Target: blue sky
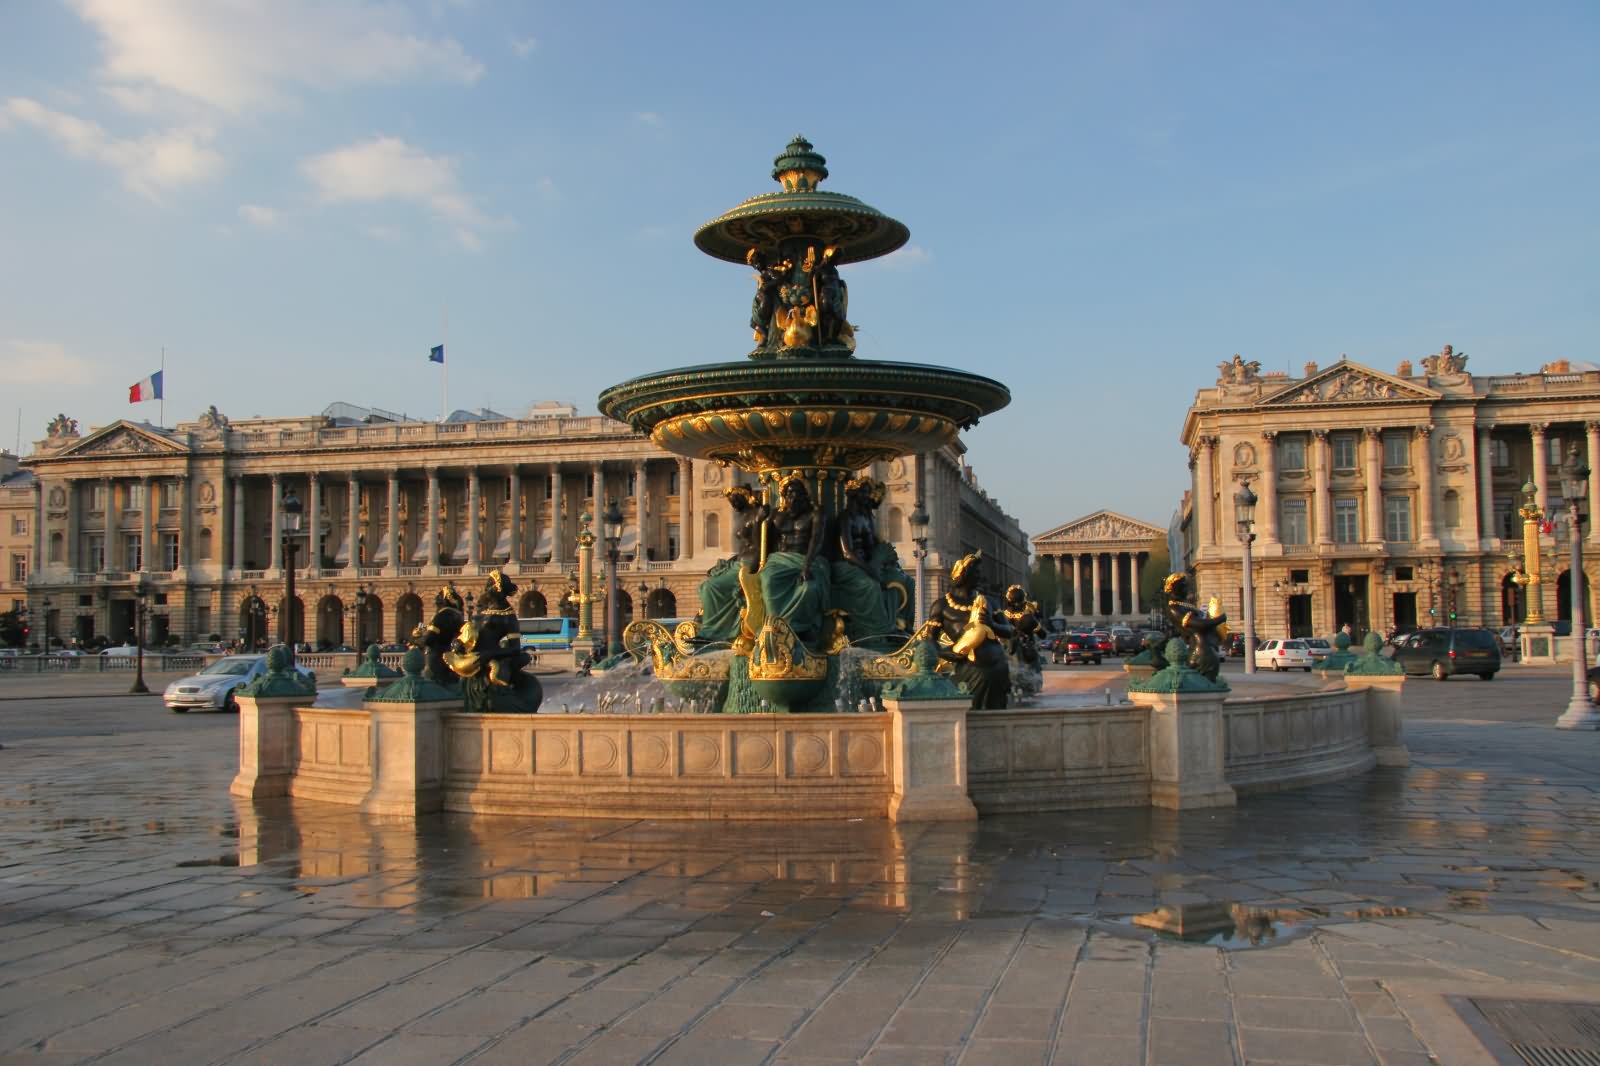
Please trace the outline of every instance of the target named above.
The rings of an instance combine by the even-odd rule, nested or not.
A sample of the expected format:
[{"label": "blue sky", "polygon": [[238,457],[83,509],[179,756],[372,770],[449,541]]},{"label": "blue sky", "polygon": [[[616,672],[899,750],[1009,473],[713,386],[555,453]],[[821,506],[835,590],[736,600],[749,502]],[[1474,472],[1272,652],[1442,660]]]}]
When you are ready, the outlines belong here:
[{"label": "blue sky", "polygon": [[88,425],[157,413],[126,402],[127,387],[166,360],[168,424],[214,405],[233,417],[310,413],[337,399],[433,417],[439,411],[439,368],[426,362],[448,309],[451,407],[489,405],[511,414],[549,398],[592,412],[601,388],[652,369],[739,358],[748,350],[749,271],[696,252],[692,230],[742,199],[770,189],[770,160],[797,131],[829,158],[831,189],[855,195],[908,224],[913,240],[892,258],[845,268],[862,355],[975,369],[1010,384],[1014,402],[967,437],[980,480],[1033,534],[1102,506],[1165,524],[1188,478],[1177,435],[1186,405],[1235,351],[1276,370],[1348,356],[1386,370],[1454,343],[1477,373],[1532,371],[1555,357],[1600,361],[1596,251],[1600,243],[1600,7],[1592,3],[1086,4],[561,4],[257,0],[73,0],[0,4],[0,360],[6,447],[20,408],[24,451],[58,409]]}]

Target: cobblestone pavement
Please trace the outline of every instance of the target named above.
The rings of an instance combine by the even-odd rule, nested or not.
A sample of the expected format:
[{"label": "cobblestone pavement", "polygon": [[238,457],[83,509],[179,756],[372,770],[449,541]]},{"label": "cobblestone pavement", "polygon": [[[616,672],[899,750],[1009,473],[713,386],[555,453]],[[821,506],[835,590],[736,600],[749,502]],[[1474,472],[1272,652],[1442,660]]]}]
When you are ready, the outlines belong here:
[{"label": "cobblestone pavement", "polygon": [[[1415,766],[1334,785],[1247,799],[1233,811],[1110,810],[903,829],[878,821],[786,826],[434,817],[410,824],[307,804],[238,805],[225,794],[236,756],[236,719],[222,714],[167,715],[155,697],[33,698],[19,688],[0,689],[0,1063],[593,1064],[1075,1064],[1382,1063],[1388,1066],[1491,1063],[1444,997],[1453,992],[1600,1000],[1600,807],[1596,795],[1600,735],[1551,730],[1570,683],[1561,671],[1508,670],[1501,680],[1411,684],[1407,728]],[[1161,938],[1127,921],[1135,913],[1226,900],[1239,923],[1223,946]]]}]

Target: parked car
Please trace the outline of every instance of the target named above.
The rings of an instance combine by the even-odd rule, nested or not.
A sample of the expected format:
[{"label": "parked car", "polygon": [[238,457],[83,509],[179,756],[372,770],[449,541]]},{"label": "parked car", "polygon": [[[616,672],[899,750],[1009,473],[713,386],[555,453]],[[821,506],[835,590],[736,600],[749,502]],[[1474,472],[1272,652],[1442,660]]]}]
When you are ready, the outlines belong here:
[{"label": "parked car", "polygon": [[1475,674],[1485,680],[1491,680],[1501,667],[1502,660],[1496,635],[1489,630],[1458,628],[1433,628],[1419,631],[1396,646],[1393,657],[1407,674],[1428,675],[1442,681],[1458,673]]},{"label": "parked car", "polygon": [[1068,633],[1060,638],[1052,652],[1052,661],[1059,664],[1082,663],[1092,662],[1097,665],[1102,662],[1103,654],[1092,634]]},{"label": "parked car", "polygon": [[98,653],[103,657],[135,657],[138,653],[138,648],[133,645],[122,645],[124,646],[109,647]]},{"label": "parked car", "polygon": [[1115,654],[1115,645],[1109,632],[1096,630],[1089,635],[1102,656],[1111,656]]},{"label": "parked car", "polygon": [[[235,690],[261,676],[266,670],[266,655],[230,655],[210,664],[194,675],[177,680],[168,685],[163,694],[164,704],[175,713],[184,713],[192,709],[220,709],[237,712]],[[314,678],[314,672],[297,664],[296,669],[303,677]]]},{"label": "parked car", "polygon": [[1278,671],[1291,668],[1302,668],[1309,673],[1315,663],[1304,639],[1279,639],[1275,638],[1261,642],[1255,652],[1255,664],[1257,669],[1268,668]]},{"label": "parked car", "polygon": [[1113,626],[1109,631],[1112,640],[1115,653],[1120,656],[1136,654],[1141,649],[1141,640],[1135,630],[1127,626]]},{"label": "parked car", "polygon": [[1497,639],[1502,657],[1514,662],[1520,662],[1520,628],[1514,624],[1500,628],[1496,633]]},{"label": "parked car", "polygon": [[[1240,630],[1231,633],[1225,644],[1224,650],[1226,657],[1241,658],[1245,655],[1245,640],[1244,635]],[[1255,645],[1259,648],[1261,642],[1258,636]]]},{"label": "parked car", "polygon": [[1324,638],[1316,637],[1307,637],[1303,639],[1314,662],[1319,664],[1333,654],[1334,648],[1330,641]]}]

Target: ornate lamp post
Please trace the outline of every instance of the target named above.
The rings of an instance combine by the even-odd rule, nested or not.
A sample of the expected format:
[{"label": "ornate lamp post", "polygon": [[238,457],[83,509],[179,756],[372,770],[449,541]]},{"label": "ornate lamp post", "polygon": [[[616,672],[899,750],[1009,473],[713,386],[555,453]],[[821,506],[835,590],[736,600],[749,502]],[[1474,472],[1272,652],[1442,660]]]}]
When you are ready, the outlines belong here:
[{"label": "ornate lamp post", "polygon": [[284,560],[286,564],[285,583],[285,602],[280,614],[280,639],[288,648],[291,667],[295,661],[294,621],[297,613],[295,609],[295,588],[297,539],[301,531],[303,512],[303,505],[291,487],[286,493],[280,505]]},{"label": "ornate lamp post", "polygon": [[1256,669],[1254,651],[1255,645],[1254,610],[1252,561],[1252,544],[1255,538],[1253,530],[1253,514],[1258,501],[1247,480],[1242,483],[1234,501],[1235,506],[1236,529],[1242,545],[1242,603],[1244,627],[1244,669],[1246,674],[1254,674]]},{"label": "ornate lamp post", "polygon": [[1524,484],[1522,490],[1524,501],[1518,512],[1523,520],[1523,551],[1526,569],[1517,583],[1523,585],[1526,598],[1526,625],[1543,624],[1540,563],[1541,557],[1539,538],[1543,512],[1537,503],[1537,488],[1531,481]]},{"label": "ornate lamp post", "polygon": [[1583,504],[1588,488],[1589,469],[1581,457],[1578,444],[1569,445],[1568,458],[1561,471],[1563,494],[1568,507],[1570,549],[1569,566],[1572,625],[1571,633],[1573,688],[1567,709],[1557,720],[1556,727],[1566,729],[1600,729],[1600,711],[1589,701],[1587,691],[1587,667],[1588,657],[1582,591],[1582,540]]},{"label": "ornate lamp post", "polygon": [[586,510],[579,515],[580,531],[577,538],[579,562],[578,580],[579,588],[578,596],[579,614],[577,638],[581,645],[592,640],[592,564],[595,537],[590,527],[594,517]]},{"label": "ornate lamp post", "polygon": [[143,672],[143,647],[145,640],[145,622],[147,610],[146,601],[150,591],[142,575],[134,585],[135,609],[136,678],[130,690],[130,694],[148,694],[149,690],[145,682]]},{"label": "ornate lamp post", "polygon": [[607,656],[618,655],[622,650],[620,637],[617,580],[617,570],[624,518],[616,499],[611,497],[601,517],[607,558],[607,611],[606,626]]},{"label": "ornate lamp post", "polygon": [[52,640],[51,623],[52,598],[46,594],[42,600],[44,615],[42,628],[43,636],[43,647],[45,655],[50,653]]},{"label": "ornate lamp post", "polygon": [[638,587],[638,600],[636,601],[634,615],[635,620],[642,619],[648,617],[648,612],[646,608],[649,591],[647,583],[641,582]]},{"label": "ornate lamp post", "polygon": [[915,594],[916,600],[914,614],[916,627],[920,628],[925,620],[927,597],[926,583],[927,533],[930,520],[924,509],[923,501],[918,499],[908,521],[911,529],[912,539],[915,546],[912,553],[915,560]]}]

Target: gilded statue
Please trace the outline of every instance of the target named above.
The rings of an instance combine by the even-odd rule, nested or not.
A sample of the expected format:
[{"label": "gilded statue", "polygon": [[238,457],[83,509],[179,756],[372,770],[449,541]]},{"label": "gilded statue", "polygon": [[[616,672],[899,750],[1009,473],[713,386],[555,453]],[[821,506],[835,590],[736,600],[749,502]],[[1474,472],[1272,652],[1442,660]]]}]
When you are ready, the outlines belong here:
[{"label": "gilded statue", "polygon": [[712,641],[744,641],[759,630],[762,617],[760,587],[756,574],[760,567],[763,533],[769,514],[763,492],[746,485],[735,485],[725,490],[724,495],[733,511],[736,554],[714,566],[699,587],[701,610],[697,636]]},{"label": "gilded statue", "polygon": [[1010,670],[1004,642],[1012,637],[1014,631],[1004,616],[993,611],[981,589],[982,549],[957,561],[950,571],[951,588],[931,613],[930,624],[940,630],[940,657],[955,664],[954,679],[972,698],[972,709],[1003,709],[1007,708],[1010,686]]},{"label": "gilded statue", "polygon": [[1169,621],[1188,647],[1188,666],[1214,683],[1218,680],[1221,658],[1218,652],[1221,638],[1225,633],[1226,617],[1215,600],[1205,609],[1186,601],[1189,594],[1187,577],[1182,572],[1170,574],[1163,583],[1163,593],[1166,598],[1165,612]]},{"label": "gilded statue", "polygon": [[424,653],[425,663],[422,676],[439,684],[454,685],[459,680],[445,660],[445,654],[451,647],[464,623],[465,607],[463,598],[452,583],[447,583],[435,596],[434,612],[429,621],[418,625],[410,636],[410,643]]},{"label": "gilded statue", "polygon": [[522,650],[520,633],[511,599],[518,589],[499,569],[491,571],[483,592],[479,595],[473,616],[462,624],[443,659],[452,672],[461,679],[465,710],[472,712],[536,712],[542,699],[542,690],[537,679],[523,669],[531,664],[531,658]]},{"label": "gilded statue", "polygon": [[808,243],[787,256],[753,247],[746,252],[745,262],[755,270],[756,292],[752,299],[750,324],[758,353],[773,353],[782,349],[842,347],[852,352],[855,348],[854,331],[848,321],[848,288],[836,265],[837,247]]}]

